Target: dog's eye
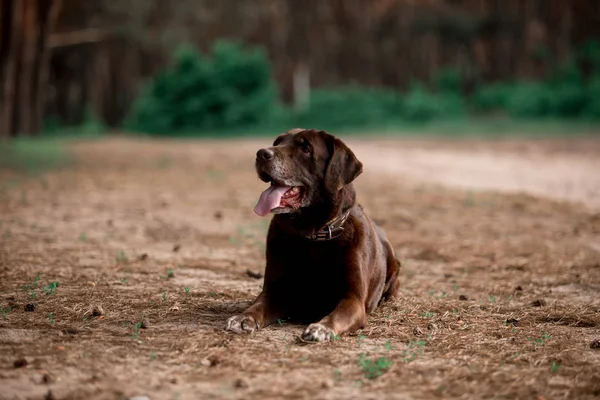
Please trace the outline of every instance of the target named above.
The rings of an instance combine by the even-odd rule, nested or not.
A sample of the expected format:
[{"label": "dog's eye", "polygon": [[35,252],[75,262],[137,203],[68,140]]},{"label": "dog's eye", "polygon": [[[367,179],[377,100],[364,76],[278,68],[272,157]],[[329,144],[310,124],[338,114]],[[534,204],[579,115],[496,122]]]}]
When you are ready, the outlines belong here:
[{"label": "dog's eye", "polygon": [[300,148],[302,152],[306,154],[310,154],[311,152],[311,148],[309,144],[305,139],[302,139],[295,143],[297,143],[297,144]]}]

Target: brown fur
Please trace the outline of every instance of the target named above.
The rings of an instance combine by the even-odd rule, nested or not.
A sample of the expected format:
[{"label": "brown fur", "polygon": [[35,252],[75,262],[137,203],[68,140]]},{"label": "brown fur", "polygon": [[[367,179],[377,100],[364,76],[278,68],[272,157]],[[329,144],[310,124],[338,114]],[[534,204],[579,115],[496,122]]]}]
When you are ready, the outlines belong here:
[{"label": "brown fur", "polygon": [[[309,324],[301,337],[308,341],[330,340],[332,336],[354,331],[365,326],[368,315],[383,301],[395,296],[398,289],[400,265],[383,231],[369,218],[355,201],[354,179],[362,173],[362,165],[349,148],[339,139],[322,131],[295,129],[279,136],[270,148],[259,150],[255,167],[260,178],[267,182],[274,178],[304,187],[305,193],[303,204],[297,209],[281,210],[272,219],[267,236],[266,257],[267,261],[263,289],[252,305],[242,314],[229,318],[226,329],[236,332],[249,332],[266,327],[279,318]],[[305,236],[315,233],[349,208],[351,212],[341,235],[333,240],[318,242],[311,241]],[[261,151],[271,152],[273,158],[266,160],[261,156]]]}]

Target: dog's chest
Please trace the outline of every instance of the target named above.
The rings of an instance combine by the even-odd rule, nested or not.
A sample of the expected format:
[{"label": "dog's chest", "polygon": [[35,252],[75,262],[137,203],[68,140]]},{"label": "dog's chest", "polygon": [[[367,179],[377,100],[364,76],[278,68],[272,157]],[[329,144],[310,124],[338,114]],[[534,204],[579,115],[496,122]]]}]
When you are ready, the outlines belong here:
[{"label": "dog's chest", "polygon": [[311,242],[307,244],[301,243],[294,252],[274,251],[270,253],[269,262],[279,273],[281,283],[293,290],[297,288],[301,290],[309,290],[315,293],[322,292],[328,294],[333,292],[337,293],[345,283],[346,267],[344,263],[344,251],[328,243],[318,243]]}]

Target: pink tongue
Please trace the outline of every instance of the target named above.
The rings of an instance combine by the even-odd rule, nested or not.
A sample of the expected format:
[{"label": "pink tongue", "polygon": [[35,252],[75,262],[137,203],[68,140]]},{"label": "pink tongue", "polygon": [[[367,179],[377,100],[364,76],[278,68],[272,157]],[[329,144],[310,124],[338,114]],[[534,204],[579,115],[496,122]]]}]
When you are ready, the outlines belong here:
[{"label": "pink tongue", "polygon": [[272,185],[261,194],[257,204],[254,209],[255,213],[261,216],[265,216],[273,209],[280,205],[281,199],[285,192],[291,188],[287,186]]}]

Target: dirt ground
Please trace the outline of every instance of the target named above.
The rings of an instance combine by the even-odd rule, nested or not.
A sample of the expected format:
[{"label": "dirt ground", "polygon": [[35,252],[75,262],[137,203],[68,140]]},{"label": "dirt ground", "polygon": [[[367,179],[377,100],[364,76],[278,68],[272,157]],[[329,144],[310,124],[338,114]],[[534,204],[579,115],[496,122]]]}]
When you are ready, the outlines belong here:
[{"label": "dirt ground", "polygon": [[269,220],[259,218],[251,211],[264,185],[253,175],[254,152],[270,140],[173,141],[115,138],[69,144],[74,158],[71,166],[30,177],[0,170],[0,399],[126,399],[144,395],[151,399],[425,399],[433,398],[588,399],[600,397],[600,328],[600,139],[424,140],[348,139],[366,171],[356,181],[359,200],[368,212],[385,229],[403,264],[400,297],[371,314],[367,328],[325,344],[307,345],[296,341],[303,328],[283,322],[246,337],[223,332],[226,318],[243,310],[260,291],[261,280],[251,276],[264,270],[264,239]]}]

